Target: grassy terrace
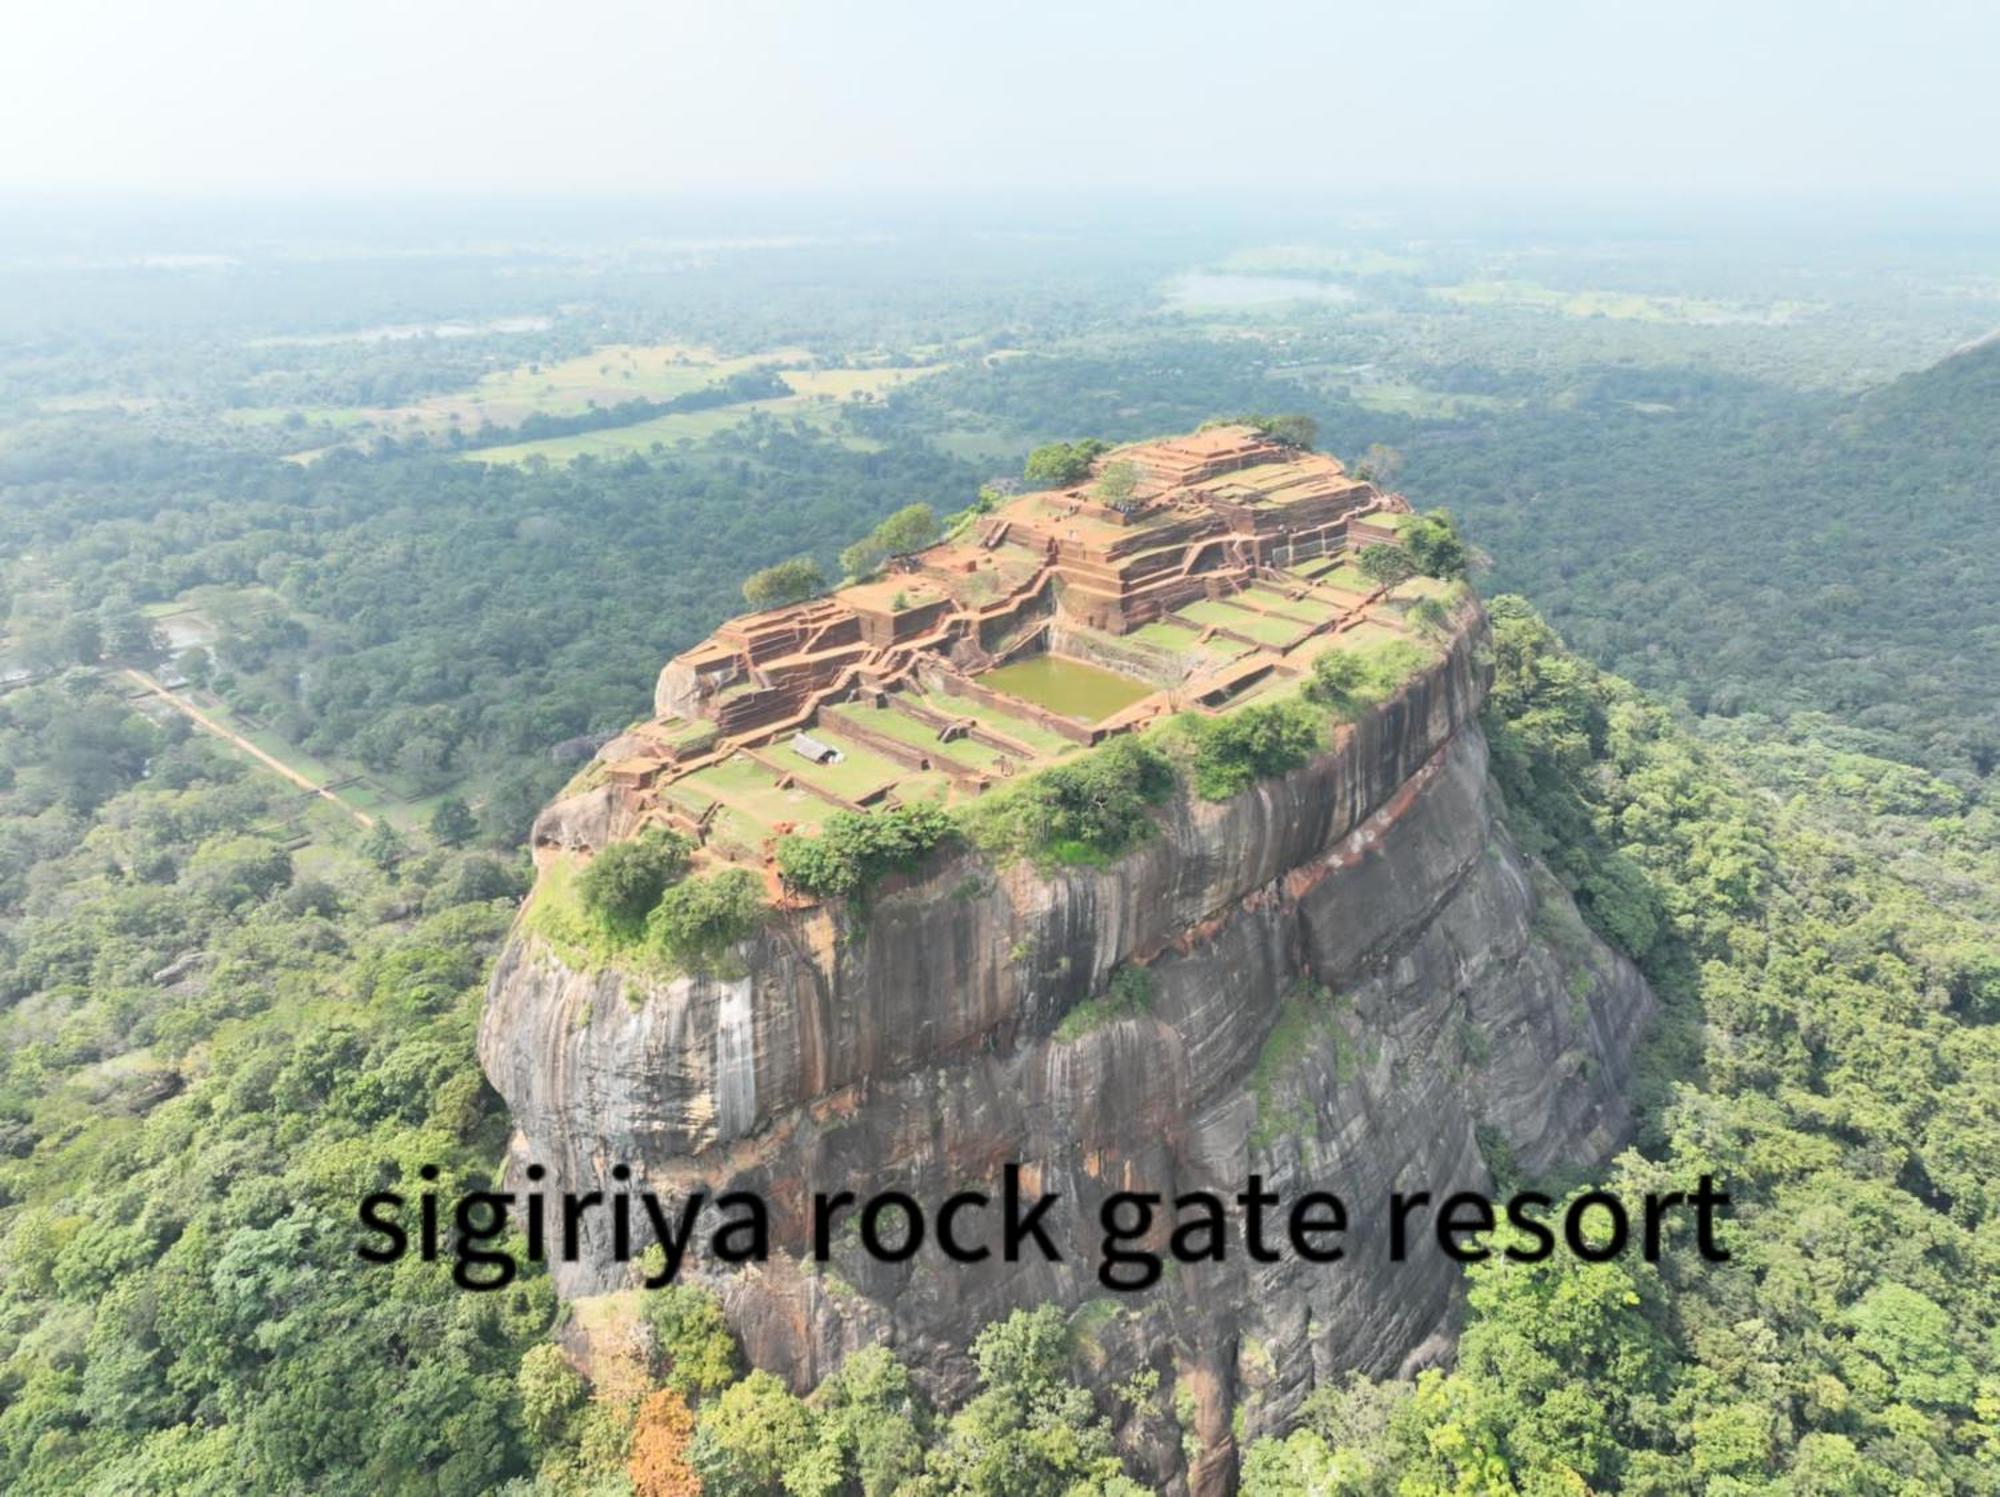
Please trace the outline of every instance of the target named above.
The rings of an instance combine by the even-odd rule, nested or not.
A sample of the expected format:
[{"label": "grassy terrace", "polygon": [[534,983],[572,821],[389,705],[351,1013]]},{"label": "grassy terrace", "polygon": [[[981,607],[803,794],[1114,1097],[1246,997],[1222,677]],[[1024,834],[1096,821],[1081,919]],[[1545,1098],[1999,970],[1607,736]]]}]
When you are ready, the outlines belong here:
[{"label": "grassy terrace", "polygon": [[[780,789],[773,774],[746,756],[738,755],[722,763],[703,768],[675,783],[711,800],[720,801],[726,810],[760,822],[766,831],[780,822],[816,819],[829,807],[804,789]],[[752,837],[750,845],[755,846],[758,837]]]},{"label": "grassy terrace", "polygon": [[1307,624],[1260,614],[1251,609],[1222,600],[1200,599],[1177,610],[1180,615],[1198,624],[1221,627],[1268,645],[1283,646],[1305,632]]},{"label": "grassy terrace", "polygon": [[1318,558],[1289,569],[1304,577],[1344,591],[1364,594],[1373,590],[1376,584],[1352,562],[1340,556]]},{"label": "grassy terrace", "polygon": [[953,785],[949,777],[940,771],[906,771],[894,788],[893,799],[906,805],[921,801],[943,803],[951,797]]},{"label": "grassy terrace", "polygon": [[1070,752],[1077,745],[1031,719],[1011,712],[974,703],[968,698],[939,693],[912,693],[912,701],[933,711],[954,718],[970,717],[1048,757],[1054,757]]},{"label": "grassy terrace", "polygon": [[971,769],[994,769],[1004,755],[996,748],[965,737],[941,744],[934,729],[903,712],[859,703],[848,703],[829,709],[828,716],[835,722],[850,722],[923,752],[939,754]]},{"label": "grassy terrace", "polygon": [[1339,610],[1329,601],[1309,595],[1294,598],[1285,590],[1262,583],[1256,583],[1236,595],[1232,601],[1246,603],[1289,614],[1298,618],[1316,622],[1330,617]]},{"label": "grassy terrace", "polygon": [[1345,649],[1364,649],[1390,641],[1405,638],[1397,630],[1370,620],[1365,620],[1359,624],[1339,634],[1337,647]]},{"label": "grassy terrace", "polygon": [[790,750],[789,739],[782,739],[762,751],[767,758],[802,780],[849,800],[860,801],[898,780],[909,778],[913,772],[849,738],[818,725],[812,730],[813,737],[842,753],[838,763],[814,764]]},{"label": "grassy terrace", "polygon": [[1086,724],[1095,724],[1154,693],[1158,688],[1147,682],[1074,659],[1053,655],[1038,655],[989,671],[977,679],[982,685]]}]

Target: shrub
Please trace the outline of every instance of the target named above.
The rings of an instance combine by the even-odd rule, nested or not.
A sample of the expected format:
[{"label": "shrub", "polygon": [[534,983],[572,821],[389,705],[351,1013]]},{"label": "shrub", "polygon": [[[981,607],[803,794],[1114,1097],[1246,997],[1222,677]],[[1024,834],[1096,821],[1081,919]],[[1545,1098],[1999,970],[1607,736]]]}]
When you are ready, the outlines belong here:
[{"label": "shrub", "polygon": [[964,823],[970,836],[981,848],[998,854],[1018,853],[1063,863],[1103,862],[1147,837],[1153,827],[1147,810],[1170,795],[1174,785],[1173,767],[1158,749],[1130,736],[1113,739],[1084,757],[1041,771],[1017,788],[975,804]]},{"label": "shrub", "polygon": [[1412,623],[1420,632],[1433,637],[1444,633],[1449,622],[1449,613],[1444,603],[1433,597],[1420,598],[1413,606],[1409,616]]},{"label": "shrub", "polygon": [[1346,717],[1385,699],[1422,667],[1438,658],[1437,651],[1407,639],[1389,639],[1356,649],[1339,647],[1318,657],[1301,692],[1307,700]]},{"label": "shrub", "polygon": [[1301,691],[1308,700],[1320,705],[1331,707],[1346,705],[1367,680],[1369,673],[1367,662],[1358,652],[1337,648],[1320,656],[1314,661],[1310,677]]},{"label": "shrub", "polygon": [[1150,1010],[1154,995],[1150,974],[1143,968],[1128,965],[1118,967],[1111,975],[1106,993],[1078,1005],[1063,1017],[1054,1033],[1055,1041],[1062,1043],[1072,1042],[1107,1024],[1123,1018],[1141,1015]]},{"label": "shrub", "polygon": [[751,933],[761,921],[766,909],[762,885],[754,873],[739,868],[671,885],[662,896],[645,923],[648,938],[684,964],[700,965]]},{"label": "shrub", "polygon": [[601,850],[581,873],[578,888],[585,907],[615,928],[631,932],[641,926],[669,886],[685,872],[692,846],[686,838],[662,828],[651,828],[635,840],[615,842]]},{"label": "shrub", "polygon": [[950,814],[936,804],[920,803],[873,813],[835,812],[818,836],[792,835],[779,841],[776,857],[781,876],[790,888],[823,898],[855,895],[891,872],[912,872],[929,852],[954,835],[956,826]]},{"label": "shrub", "polygon": [[1205,799],[1222,800],[1239,793],[1260,779],[1284,773],[1305,763],[1325,742],[1325,720],[1308,705],[1298,702],[1279,702],[1244,707],[1219,718],[1193,719],[1193,766],[1195,790]]}]

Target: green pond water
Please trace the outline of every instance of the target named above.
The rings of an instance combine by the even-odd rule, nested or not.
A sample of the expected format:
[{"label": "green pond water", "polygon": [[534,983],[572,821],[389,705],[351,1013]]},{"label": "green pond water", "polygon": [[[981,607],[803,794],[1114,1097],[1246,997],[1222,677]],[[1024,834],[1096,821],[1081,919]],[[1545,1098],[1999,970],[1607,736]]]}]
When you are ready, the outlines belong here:
[{"label": "green pond water", "polygon": [[1158,688],[1144,681],[1066,657],[1041,655],[1007,664],[978,678],[984,686],[1091,725],[1154,693]]}]

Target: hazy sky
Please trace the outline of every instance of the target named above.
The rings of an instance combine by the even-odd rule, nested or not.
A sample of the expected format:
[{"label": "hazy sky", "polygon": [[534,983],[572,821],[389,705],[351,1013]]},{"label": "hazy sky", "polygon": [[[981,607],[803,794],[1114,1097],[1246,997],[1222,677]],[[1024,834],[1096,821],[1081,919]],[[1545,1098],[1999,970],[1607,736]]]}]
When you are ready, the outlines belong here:
[{"label": "hazy sky", "polygon": [[1209,0],[1204,4],[791,0],[518,3],[514,0],[15,0],[0,23],[0,186],[187,191],[302,189],[552,190],[1205,187],[1228,183],[1352,191],[1388,188],[1546,192],[1990,194],[2000,189],[2000,3],[1539,0],[1486,4],[1383,0],[1368,4]]}]

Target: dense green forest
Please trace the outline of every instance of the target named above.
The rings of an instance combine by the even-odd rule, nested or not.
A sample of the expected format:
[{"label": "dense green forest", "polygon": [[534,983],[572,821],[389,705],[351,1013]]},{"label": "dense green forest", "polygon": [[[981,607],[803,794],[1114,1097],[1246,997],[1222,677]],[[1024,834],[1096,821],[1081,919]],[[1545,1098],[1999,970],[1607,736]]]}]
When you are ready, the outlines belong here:
[{"label": "dense green forest", "polygon": [[[660,662],[741,608],[744,577],[803,554],[837,576],[839,553],[912,504],[952,513],[1046,441],[1137,438],[1248,410],[1306,410],[1328,450],[1389,465],[1415,505],[1448,507],[1490,565],[1497,675],[1487,726],[1514,833],[1651,977],[1669,1012],[1647,1056],[1636,1145],[1595,1182],[1639,1193],[1718,1175],[1738,1193],[1732,1263],[1477,1265],[1456,1365],[1409,1383],[1357,1381],[1314,1395],[1296,1432],[1246,1453],[1248,1493],[1895,1493],[2000,1492],[2000,813],[1991,791],[2000,753],[2000,344],[1952,351],[1991,324],[1990,268],[1955,251],[1894,262],[1764,255],[1352,231],[1319,254],[1134,217],[1046,235],[846,238],[697,254],[647,247],[609,256],[248,257],[243,269],[74,268],[23,253],[0,267],[0,1486],[10,1491],[611,1492],[1125,1494],[1109,1404],[1083,1390],[1091,1327],[1044,1310],[996,1324],[972,1350],[977,1390],[940,1409],[887,1351],[863,1354],[805,1399],[745,1367],[711,1300],[678,1291],[649,1303],[650,1350],[587,1383],[555,1349],[564,1318],[543,1278],[468,1296],[435,1264],[372,1269],[352,1257],[354,1199],[439,1164],[450,1190],[488,1180],[508,1126],[472,1055],[483,974],[527,884],[527,821],[604,737],[646,712]],[[385,436],[308,459],[302,434],[610,345],[672,339],[743,355],[802,349],[822,372],[908,366],[924,377],[796,415],[697,401],[713,430],[612,461],[477,463],[433,442]],[[1167,289],[1189,272],[1340,284],[1342,300],[1203,307]],[[129,666],[333,790],[311,798],[144,692]],[[539,417],[562,431],[610,427],[616,406]]]},{"label": "dense green forest", "polygon": [[1251,1450],[1244,1486],[1259,1497],[1324,1492],[1900,1493],[2000,1491],[2000,1268],[1993,1236],[2000,1152],[2000,956],[1991,925],[1904,882],[1863,842],[1771,805],[1690,740],[1657,704],[1570,654],[1522,601],[1495,600],[1497,677],[1487,724],[1515,830],[1576,890],[1616,888],[1624,903],[1599,926],[1640,960],[1671,1010],[1654,1052],[1643,1138],[1603,1182],[1616,1191],[1691,1189],[1702,1174],[1730,1180],[1736,1209],[1727,1265],[1669,1253],[1656,1268],[1633,1262],[1517,1264],[1499,1256],[1469,1269],[1471,1312],[1455,1369],[1406,1384],[1359,1381],[1315,1394],[1297,1433]]},{"label": "dense green forest", "polygon": [[[660,664],[740,606],[740,577],[779,547],[831,558],[858,533],[909,501],[972,494],[973,472],[923,448],[860,454],[771,423],[726,435],[696,461],[633,460],[525,470],[420,454],[399,462],[340,453],[308,468],[160,443],[94,448],[89,474],[58,477],[60,457],[40,448],[0,453],[0,543],[31,558],[9,580],[27,611],[16,638],[26,664],[57,667],[95,663],[99,649],[144,662],[158,657],[139,609],[209,589],[244,599],[208,684],[223,702],[310,754],[344,758],[433,792],[471,779],[480,785],[489,836],[497,847],[523,841],[529,817],[570,772],[548,750],[580,736],[602,739],[643,713]],[[782,507],[785,533],[775,536],[771,515]]]},{"label": "dense green forest", "polygon": [[[546,1491],[596,1490],[659,1446],[719,1491],[1123,1491],[1107,1427],[1071,1379],[1076,1333],[1050,1312],[1017,1316],[979,1345],[984,1392],[958,1412],[929,1410],[893,1360],[861,1360],[804,1402],[743,1368],[713,1312],[671,1297],[657,1309],[659,1393],[611,1404],[539,1350],[556,1309],[543,1279],[475,1297],[415,1261],[385,1277],[351,1257],[351,1201],[435,1162],[468,1186],[486,1178],[506,1127],[471,1055],[482,963],[508,921],[522,875],[504,857],[439,847],[390,852],[199,738],[159,726],[77,674],[8,697],[0,734],[7,839],[32,869],[7,889],[5,1258],[0,1459],[10,1491],[61,1491],[88,1468],[100,1489],[482,1491],[535,1473]],[[1647,967],[1674,1014],[1653,1059],[1645,1136],[1607,1182],[1636,1192],[1724,1176],[1738,1194],[1733,1261],[1479,1266],[1458,1368],[1408,1384],[1356,1384],[1316,1396],[1297,1434],[1249,1452],[1249,1492],[1571,1491],[1572,1472],[1601,1491],[1991,1492],[2000,1440],[1992,1223],[2000,1206],[2000,956],[1987,926],[1912,889],[1853,838],[1758,797],[1644,697],[1564,652],[1524,604],[1494,605],[1499,675],[1488,725],[1517,832],[1578,890],[1620,890],[1587,906]]]}]

